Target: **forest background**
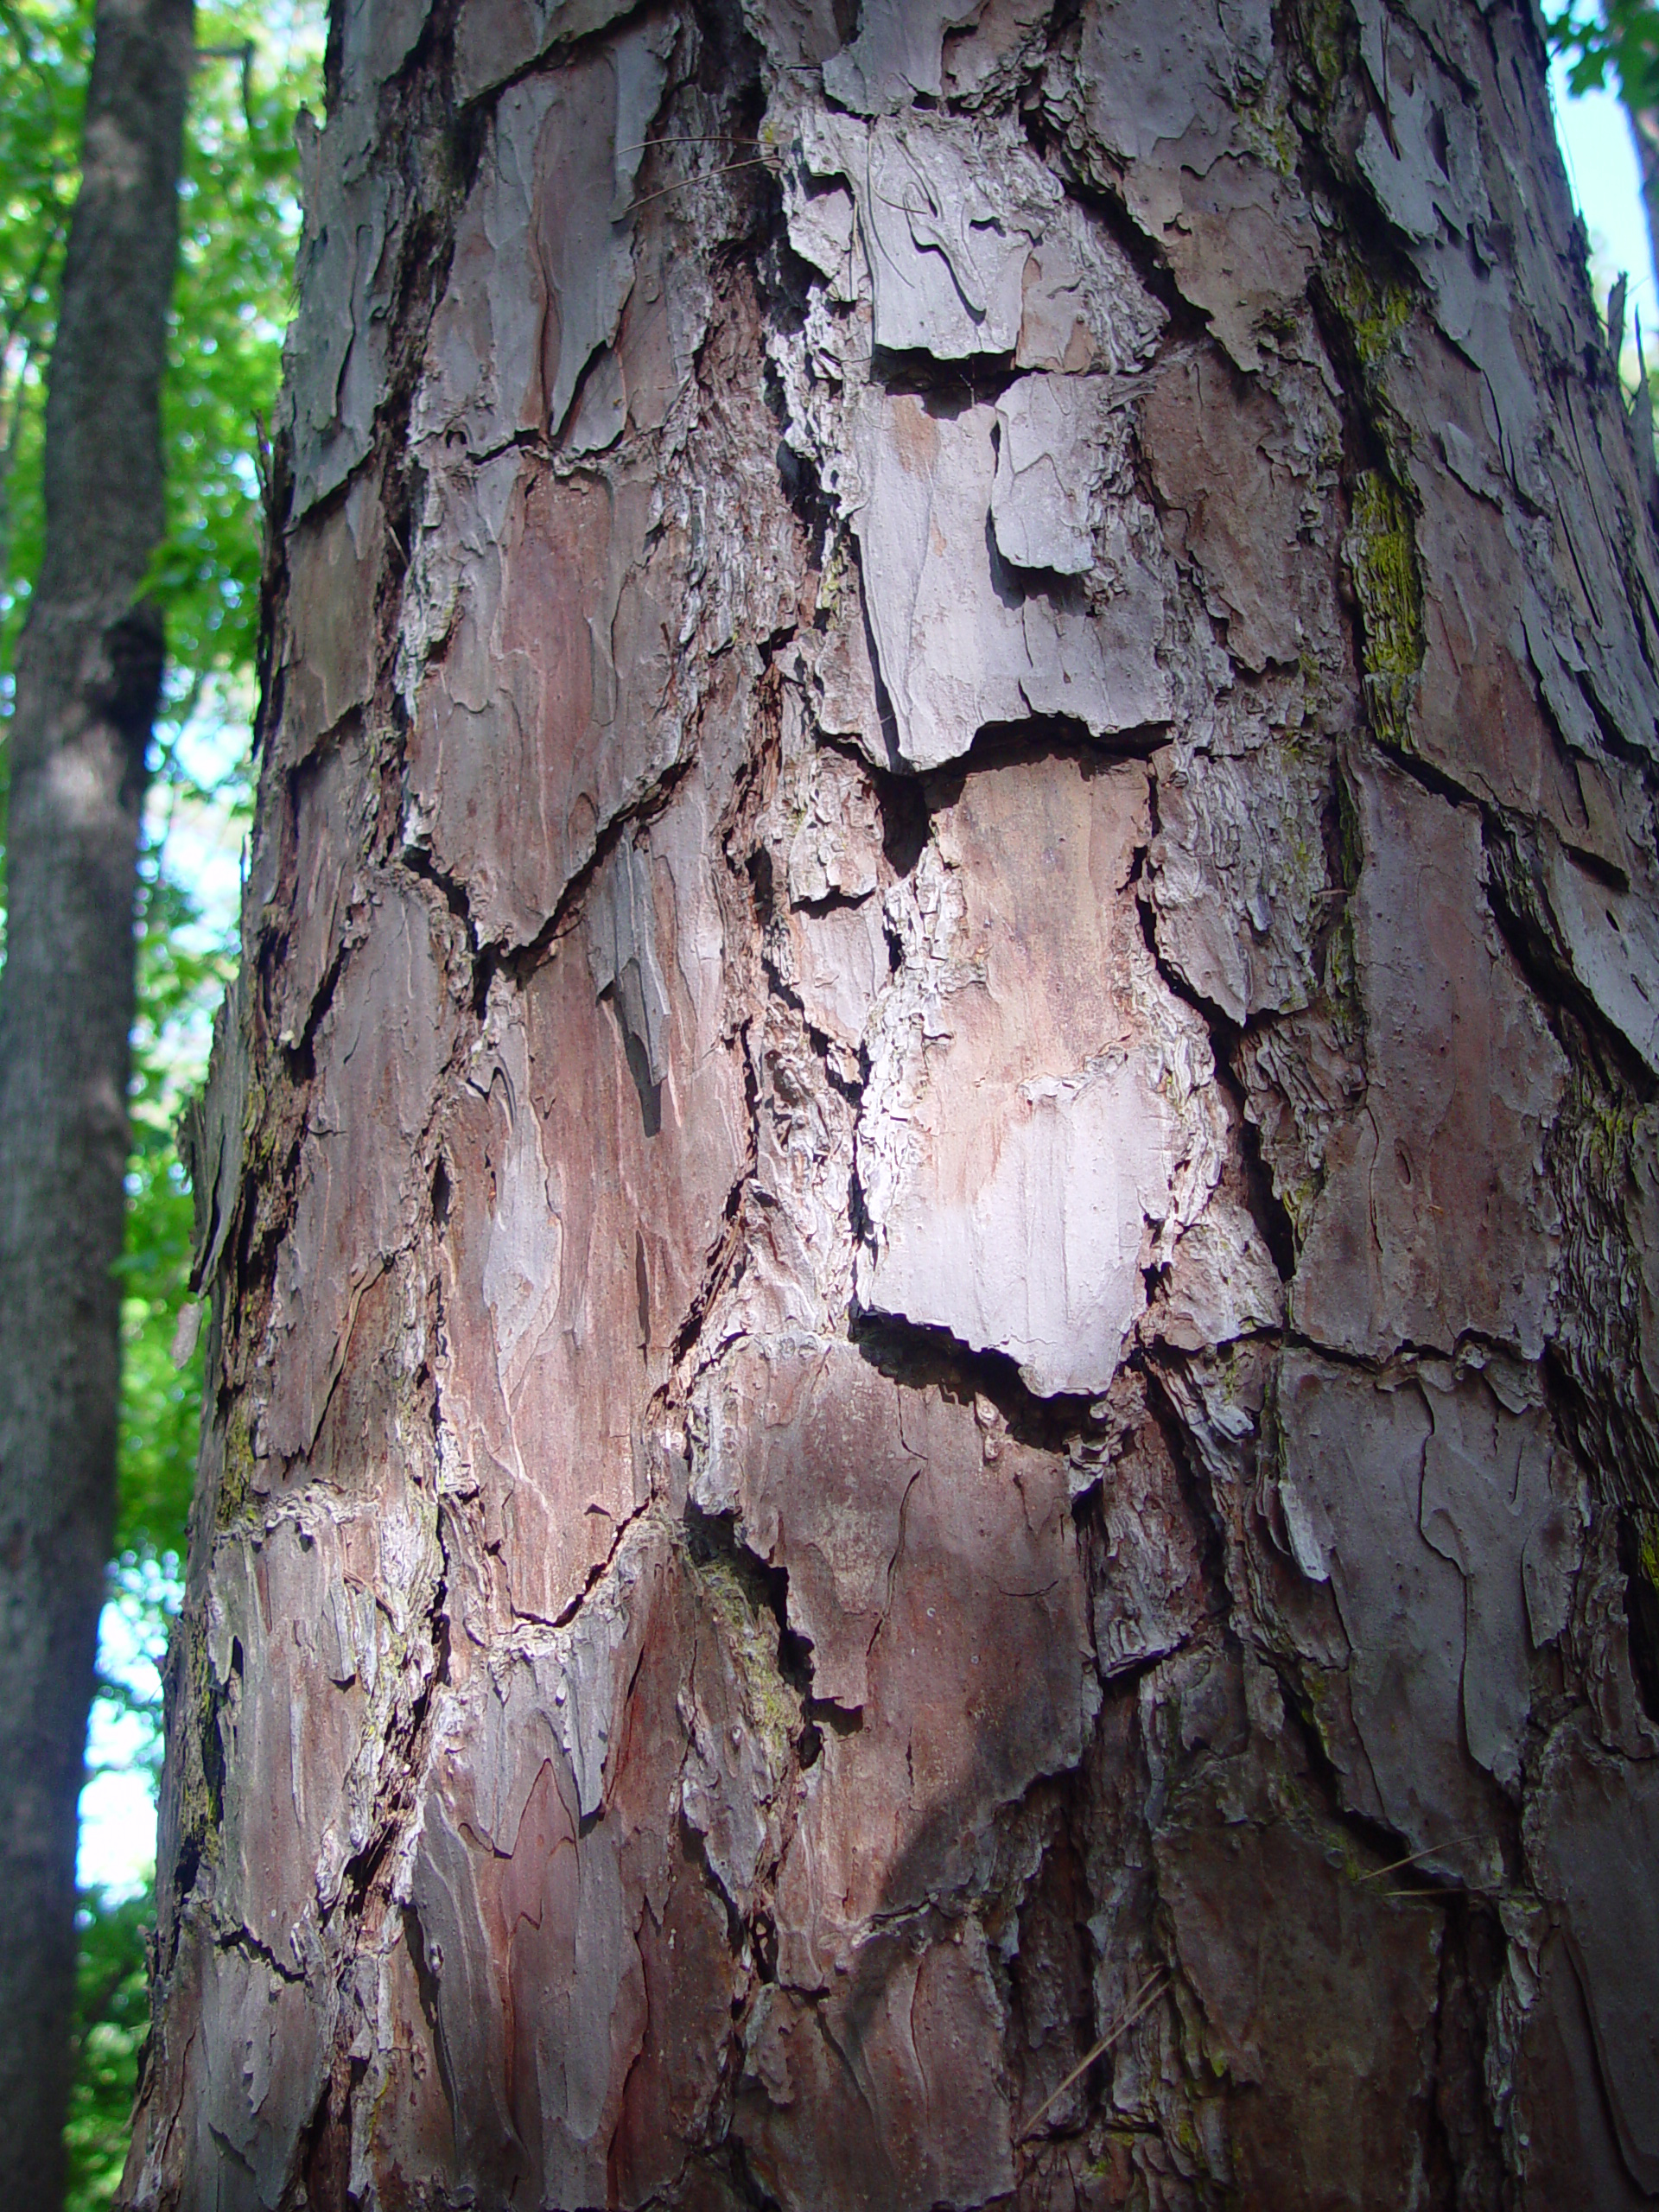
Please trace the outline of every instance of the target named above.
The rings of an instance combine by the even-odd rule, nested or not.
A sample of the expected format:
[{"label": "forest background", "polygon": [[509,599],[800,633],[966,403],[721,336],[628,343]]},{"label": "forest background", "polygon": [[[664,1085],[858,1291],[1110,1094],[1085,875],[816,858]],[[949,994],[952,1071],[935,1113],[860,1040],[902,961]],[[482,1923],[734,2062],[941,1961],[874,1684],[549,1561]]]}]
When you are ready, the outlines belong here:
[{"label": "forest background", "polygon": [[[161,1663],[175,1604],[195,1461],[201,1374],[188,1279],[192,1200],[174,1135],[181,1107],[204,1075],[213,1009],[236,962],[239,848],[248,806],[261,552],[261,477],[301,222],[296,127],[302,105],[321,106],[326,0],[233,0],[199,8],[164,423],[168,525],[150,581],[166,613],[168,665],[141,864],[140,941],[124,1287],[119,1516],[104,1619],[83,1804],[78,2074],[68,2128],[71,2212],[109,2203],[121,2173],[137,2053],[148,2020],[144,1956],[161,1740]],[[12,668],[41,547],[41,447],[59,278],[73,199],[92,23],[92,0],[0,0],[0,718],[9,712]],[[1572,1],[1549,21],[1563,148],[1590,237],[1599,296],[1621,270],[1630,272],[1627,382],[1639,375],[1636,315],[1659,337],[1659,304],[1640,207],[1659,214],[1659,5],[1653,0]],[[0,927],[3,927],[4,730],[0,720]],[[1621,96],[1630,120],[1630,143],[1609,105]],[[1659,392],[1659,343],[1648,348]]]}]

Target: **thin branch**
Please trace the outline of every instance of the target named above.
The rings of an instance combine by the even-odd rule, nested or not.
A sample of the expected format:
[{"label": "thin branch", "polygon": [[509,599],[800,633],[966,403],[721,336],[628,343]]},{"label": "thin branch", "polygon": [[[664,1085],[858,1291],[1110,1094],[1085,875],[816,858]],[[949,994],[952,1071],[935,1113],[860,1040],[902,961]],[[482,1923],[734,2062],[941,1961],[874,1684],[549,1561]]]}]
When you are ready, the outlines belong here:
[{"label": "thin branch", "polygon": [[54,201],[54,219],[48,226],[36,257],[5,324],[3,345],[8,352],[31,307],[38,304],[33,297],[53,254],[61,242],[67,224],[67,211]]},{"label": "thin branch", "polygon": [[0,444],[0,585],[10,581],[12,523],[10,502],[11,480],[18,452],[26,408],[26,389],[28,372],[34,355],[35,340],[31,335],[24,340],[23,356],[13,388],[3,404],[7,417],[3,444]]},{"label": "thin branch", "polygon": [[256,52],[256,41],[250,38],[238,44],[195,48],[193,55],[193,68],[209,60],[229,60],[239,62],[241,102],[245,124],[251,139],[254,135],[251,91],[251,71]]}]

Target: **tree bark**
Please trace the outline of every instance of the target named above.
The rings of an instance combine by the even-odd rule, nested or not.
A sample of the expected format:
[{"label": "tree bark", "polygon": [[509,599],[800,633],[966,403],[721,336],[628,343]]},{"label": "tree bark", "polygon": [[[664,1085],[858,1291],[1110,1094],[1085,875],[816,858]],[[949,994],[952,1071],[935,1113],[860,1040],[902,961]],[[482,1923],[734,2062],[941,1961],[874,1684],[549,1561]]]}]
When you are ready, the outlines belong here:
[{"label": "tree bark", "polygon": [[190,0],[99,0],[84,133],[82,178],[68,243],[46,410],[44,556],[20,651],[9,740],[6,951],[0,986],[0,2202],[46,2208],[59,2202],[73,1968],[77,1820],[99,1618],[114,1516],[119,1366],[118,1262],[123,1243],[129,1029],[132,1022],[137,842],[163,647],[159,612],[138,594],[163,527],[160,398],[177,232],[176,200],[191,48]]},{"label": "tree bark", "polygon": [[1635,106],[1626,102],[1625,111],[1638,165],[1642,198],[1649,245],[1649,268],[1659,269],[1659,108]]},{"label": "tree bark", "polygon": [[262,764],[242,972],[192,1138],[212,1381],[185,1608],[171,1660],[155,2018],[124,2201],[139,2206],[1065,2207],[1637,2205],[1659,2193],[1658,1640],[1659,890],[1653,823],[1659,582],[1630,436],[1578,252],[1529,10],[1166,0],[865,0],[690,9],[410,1],[341,12],[328,126],[308,151],[307,238],[276,477]]}]

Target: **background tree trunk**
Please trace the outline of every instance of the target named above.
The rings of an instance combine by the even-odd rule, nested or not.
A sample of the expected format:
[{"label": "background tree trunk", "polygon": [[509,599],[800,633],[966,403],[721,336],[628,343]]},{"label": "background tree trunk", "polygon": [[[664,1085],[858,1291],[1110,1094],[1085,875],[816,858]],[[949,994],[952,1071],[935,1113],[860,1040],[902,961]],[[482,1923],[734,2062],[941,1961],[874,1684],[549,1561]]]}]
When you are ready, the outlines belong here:
[{"label": "background tree trunk", "polygon": [[0,2202],[48,2209],[58,2202],[73,1982],[77,1818],[100,1605],[114,1519],[119,1362],[118,1331],[129,1036],[133,1013],[136,863],[148,747],[162,674],[162,618],[138,594],[164,528],[160,404],[177,233],[176,200],[191,50],[190,0],[99,0],[85,124],[81,182],[68,243],[46,410],[44,556],[22,644],[9,734],[5,968],[0,981]]},{"label": "background tree trunk", "polygon": [[410,1],[341,11],[328,126],[309,154],[308,238],[274,502],[269,661],[243,974],[194,1142],[213,1381],[185,1612],[173,1654],[155,2027],[126,2187],[131,2205],[789,2207],[1638,2204],[1659,2191],[1659,1704],[1654,1392],[1659,1379],[1659,930],[1651,801],[1659,587],[1631,442],[1578,254],[1529,11],[1166,0],[873,0],[697,9]]},{"label": "background tree trunk", "polygon": [[1637,160],[1643,202],[1649,245],[1649,265],[1659,270],[1659,108],[1634,105],[1626,102],[1625,110]]}]

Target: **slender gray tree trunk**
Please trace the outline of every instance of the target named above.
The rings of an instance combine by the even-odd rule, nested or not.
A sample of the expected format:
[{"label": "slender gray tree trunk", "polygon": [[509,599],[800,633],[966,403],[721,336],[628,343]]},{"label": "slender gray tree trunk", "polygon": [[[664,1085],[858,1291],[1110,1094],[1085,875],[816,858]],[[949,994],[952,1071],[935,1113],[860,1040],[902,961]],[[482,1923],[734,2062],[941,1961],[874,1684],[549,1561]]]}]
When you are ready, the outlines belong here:
[{"label": "slender gray tree trunk", "polygon": [[82,179],[68,245],[46,412],[44,555],[21,649],[9,743],[5,968],[0,981],[0,2203],[48,2209],[59,2201],[73,1971],[77,1817],[99,1618],[114,1515],[119,1354],[117,1263],[123,1241],[129,1029],[133,1014],[136,855],[149,742],[162,671],[162,623],[138,590],[163,529],[160,396],[177,233],[176,200],[191,48],[191,0],[99,0],[85,127]]},{"label": "slender gray tree trunk", "polygon": [[275,503],[267,683],[241,981],[193,1137],[212,1382],[185,1609],[172,1656],[155,2024],[124,2196],[131,2207],[1194,2208],[1635,2207],[1659,2194],[1659,876],[1653,825],[1659,585],[1632,445],[1577,249],[1529,8],[1231,0],[756,0],[743,7],[369,0],[339,15],[328,126],[308,149],[308,226]]},{"label": "slender gray tree trunk", "polygon": [[1625,110],[1638,164],[1643,202],[1649,245],[1649,265],[1659,273],[1659,108],[1634,106],[1627,103]]}]

